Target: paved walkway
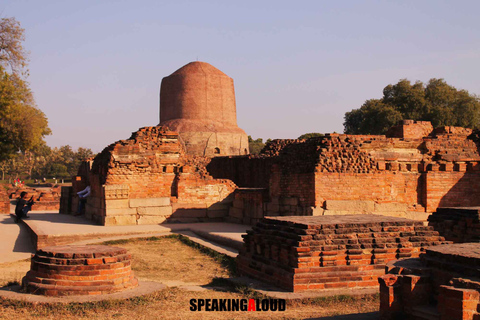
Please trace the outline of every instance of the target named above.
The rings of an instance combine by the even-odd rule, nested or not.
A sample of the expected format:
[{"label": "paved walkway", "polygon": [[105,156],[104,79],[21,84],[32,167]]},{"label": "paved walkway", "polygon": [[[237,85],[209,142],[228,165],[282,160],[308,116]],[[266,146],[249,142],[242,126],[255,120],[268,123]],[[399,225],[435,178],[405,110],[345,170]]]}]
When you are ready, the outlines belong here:
[{"label": "paved walkway", "polygon": [[110,226],[100,226],[85,218],[45,211],[34,211],[29,213],[30,218],[19,224],[15,224],[12,216],[5,214],[0,216],[0,240],[2,244],[0,248],[0,263],[15,261],[28,258],[34,251],[30,234],[31,229],[38,238],[42,238],[47,241],[77,244],[83,244],[114,239],[165,235],[171,233],[178,233],[187,235],[193,240],[204,244],[235,257],[243,242],[242,236],[250,226],[227,223],[197,223],[150,225]]},{"label": "paved walkway", "polygon": [[26,225],[22,224],[16,224],[13,218],[8,214],[0,214],[0,263],[11,262],[29,258],[34,251],[33,245],[30,239],[29,231]]}]

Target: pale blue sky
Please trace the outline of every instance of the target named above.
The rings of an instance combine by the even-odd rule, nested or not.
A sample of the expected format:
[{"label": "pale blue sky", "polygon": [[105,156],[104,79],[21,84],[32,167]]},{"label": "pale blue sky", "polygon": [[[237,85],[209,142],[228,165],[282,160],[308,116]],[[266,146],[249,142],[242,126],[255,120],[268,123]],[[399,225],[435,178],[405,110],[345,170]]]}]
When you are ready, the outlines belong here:
[{"label": "pale blue sky", "polygon": [[208,62],[235,80],[238,125],[255,138],[295,138],[306,132],[343,132],[343,117],[345,112],[361,106],[366,99],[381,97],[384,86],[404,78],[426,82],[431,78],[444,78],[449,84],[480,95],[480,1],[182,1],[48,1],[4,1],[0,2],[0,17],[15,17],[26,31],[25,47],[30,51],[29,80],[38,106],[47,115],[53,134],[46,139],[51,147],[68,144],[75,148],[82,146],[98,152],[114,141],[127,138],[140,127],[157,125],[159,121],[159,90],[161,79],[189,62],[197,60]]}]

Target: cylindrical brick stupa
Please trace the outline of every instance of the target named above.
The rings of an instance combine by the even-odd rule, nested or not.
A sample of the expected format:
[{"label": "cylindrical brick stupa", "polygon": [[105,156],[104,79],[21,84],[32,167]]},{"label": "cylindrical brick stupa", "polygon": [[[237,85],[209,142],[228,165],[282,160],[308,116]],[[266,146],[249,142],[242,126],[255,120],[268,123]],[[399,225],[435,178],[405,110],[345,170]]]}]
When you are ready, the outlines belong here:
[{"label": "cylindrical brick stupa", "polygon": [[168,126],[170,130],[178,132],[188,154],[207,156],[241,155],[249,153],[248,138],[245,132],[237,126],[235,97],[233,79],[208,63],[196,61],[189,63],[168,76],[162,79],[160,94],[160,126]]}]

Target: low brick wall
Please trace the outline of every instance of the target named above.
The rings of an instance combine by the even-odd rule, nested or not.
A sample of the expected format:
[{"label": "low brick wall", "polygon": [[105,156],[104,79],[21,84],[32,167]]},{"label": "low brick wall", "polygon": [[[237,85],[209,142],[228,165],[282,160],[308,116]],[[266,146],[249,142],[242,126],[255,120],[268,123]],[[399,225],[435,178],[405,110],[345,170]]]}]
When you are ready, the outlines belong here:
[{"label": "low brick wall", "polygon": [[346,215],[340,216],[266,217],[244,236],[244,245],[237,259],[238,269],[241,274],[250,276],[293,292],[309,290],[364,287],[378,286],[377,277],[383,275],[385,264],[390,261],[408,257],[417,257],[429,246],[446,243],[433,228],[424,226],[422,222],[400,218],[372,215]]},{"label": "low brick wall", "polygon": [[428,219],[429,225],[433,227],[437,231],[448,240],[459,243],[470,242],[476,242],[480,241],[480,207],[474,207],[470,208],[438,208]]},{"label": "low brick wall", "polygon": [[452,320],[480,320],[480,285],[478,267],[480,263],[480,243],[467,243],[465,244],[448,244],[429,248],[418,259],[407,259],[389,263],[386,268],[387,274],[379,278],[380,288],[380,307],[381,319],[385,320],[404,319],[429,319]]},{"label": "low brick wall", "polygon": [[110,293],[120,291],[138,286],[138,282],[131,270],[130,261],[131,257],[125,249],[101,245],[96,246],[60,246],[46,247],[37,251],[31,261],[31,269],[22,280],[24,288],[30,293],[49,296],[84,295],[93,295]]}]

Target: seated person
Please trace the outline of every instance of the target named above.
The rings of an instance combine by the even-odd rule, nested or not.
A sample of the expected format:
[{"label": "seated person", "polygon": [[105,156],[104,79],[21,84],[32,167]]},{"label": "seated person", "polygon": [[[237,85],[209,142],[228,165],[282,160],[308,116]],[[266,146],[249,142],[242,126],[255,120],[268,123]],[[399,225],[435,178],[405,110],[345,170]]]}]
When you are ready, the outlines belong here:
[{"label": "seated person", "polygon": [[30,211],[33,204],[34,204],[33,197],[33,195],[28,201],[26,200],[27,194],[25,191],[20,194],[20,198],[17,201],[17,203],[15,209],[15,213],[16,217],[15,218],[15,222],[18,223],[21,219],[25,218],[29,218],[27,215],[28,211]]}]

